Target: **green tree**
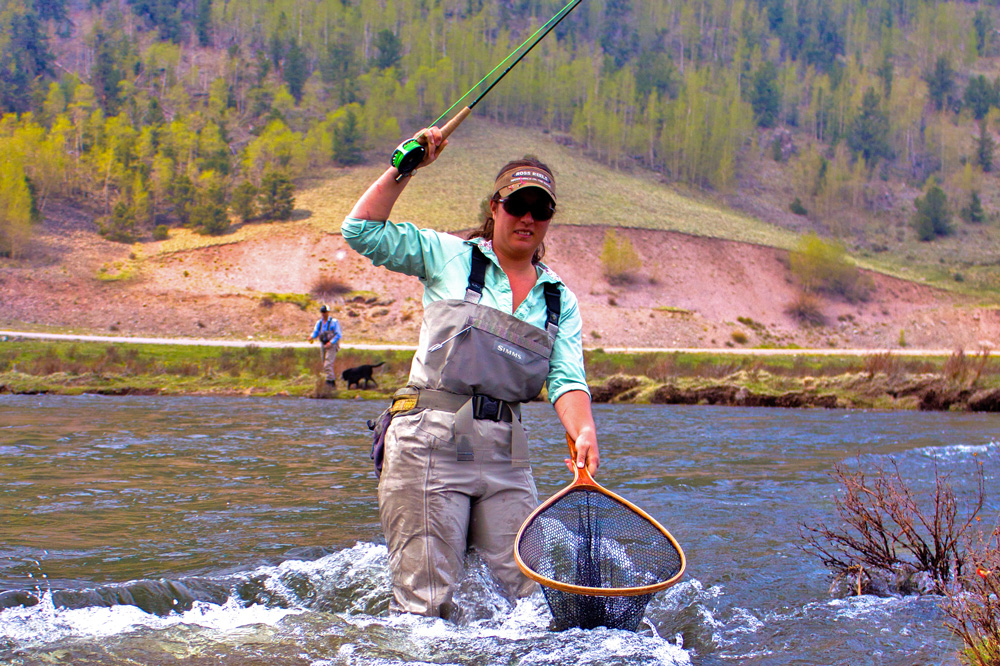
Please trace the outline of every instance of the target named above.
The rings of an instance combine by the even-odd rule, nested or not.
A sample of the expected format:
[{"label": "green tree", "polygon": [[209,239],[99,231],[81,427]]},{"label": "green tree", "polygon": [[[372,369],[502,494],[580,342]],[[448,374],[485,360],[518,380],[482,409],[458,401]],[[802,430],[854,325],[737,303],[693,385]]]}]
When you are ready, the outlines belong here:
[{"label": "green tree", "polygon": [[985,120],[979,123],[980,134],[976,141],[976,162],[984,172],[992,172],[994,158],[995,142],[988,129]]},{"label": "green tree", "polygon": [[916,211],[913,220],[913,224],[918,236],[921,241],[930,241],[939,236],[949,235],[952,231],[950,221],[951,214],[948,208],[947,196],[939,186],[934,184],[928,190],[925,196],[916,198],[914,204]]},{"label": "green tree", "polygon": [[212,4],[211,0],[197,0],[196,6],[195,29],[199,45],[205,47],[211,44],[212,31],[211,14],[211,8]]},{"label": "green tree", "polygon": [[940,55],[937,60],[933,69],[925,74],[924,78],[927,83],[929,96],[936,109],[940,111],[947,107],[951,102],[951,96],[955,84],[954,79],[955,73],[946,55]]},{"label": "green tree", "polygon": [[31,2],[0,2],[0,112],[24,112],[30,109],[32,87],[36,79],[50,72],[50,67],[53,57],[49,50],[46,28]]},{"label": "green tree", "polygon": [[983,9],[977,9],[973,22],[975,37],[976,53],[981,57],[989,55],[992,50],[992,46],[994,37],[994,30],[992,20],[989,13]]},{"label": "green tree", "polygon": [[768,128],[772,127],[777,123],[781,105],[781,91],[778,84],[776,66],[770,61],[764,61],[754,74],[750,87],[750,102],[753,108],[756,122],[758,126]]},{"label": "green tree", "polygon": [[190,213],[193,206],[196,193],[195,186],[189,177],[185,174],[179,174],[170,182],[169,200],[173,207],[174,214],[182,225],[188,225],[190,221]]},{"label": "green tree", "polygon": [[333,126],[332,141],[332,156],[335,163],[344,166],[356,165],[364,162],[363,147],[363,137],[357,121],[356,114],[352,108],[348,108],[343,117]]},{"label": "green tree", "polygon": [[230,207],[232,211],[241,221],[246,222],[252,220],[257,214],[256,200],[258,193],[258,189],[251,183],[247,181],[243,181],[234,189],[230,203]]},{"label": "green tree", "polygon": [[259,201],[260,217],[269,220],[286,220],[290,218],[294,209],[294,186],[289,177],[283,173],[272,171],[265,175],[262,181],[258,197]]},{"label": "green tree", "polygon": [[305,83],[309,75],[307,64],[306,54],[297,41],[293,41],[286,53],[282,75],[297,105],[301,101]]},{"label": "green tree", "polygon": [[971,77],[964,93],[963,97],[964,105],[972,111],[974,116],[977,120],[981,120],[986,116],[992,106],[998,105],[993,86],[987,81],[986,77],[981,75]]},{"label": "green tree", "polygon": [[124,201],[118,201],[113,208],[111,215],[98,221],[99,233],[108,240],[125,243],[133,242],[136,237],[136,223],[134,210]]},{"label": "green tree", "polygon": [[374,45],[378,54],[373,60],[372,64],[377,68],[382,70],[394,67],[398,64],[402,56],[402,43],[396,35],[390,30],[382,30],[375,36]]},{"label": "green tree", "polygon": [[[0,256],[18,257],[22,254],[30,239],[35,206],[32,200],[32,192],[20,162],[9,155],[0,160]],[[0,149],[4,148],[0,143]]]},{"label": "green tree", "polygon": [[880,98],[873,88],[869,86],[864,93],[860,112],[853,120],[849,129],[847,139],[848,145],[854,153],[862,155],[868,165],[873,166],[881,158],[889,158],[891,152],[889,141],[890,126],[888,117],[880,108]]},{"label": "green tree", "polygon": [[200,233],[211,235],[220,235],[226,232],[230,226],[225,199],[225,193],[220,185],[214,183],[199,191],[197,199],[197,204],[191,209],[190,222]]},{"label": "green tree", "polygon": [[979,224],[985,221],[986,217],[978,191],[972,189],[969,204],[961,209],[960,213],[960,217],[967,222],[975,224]]}]

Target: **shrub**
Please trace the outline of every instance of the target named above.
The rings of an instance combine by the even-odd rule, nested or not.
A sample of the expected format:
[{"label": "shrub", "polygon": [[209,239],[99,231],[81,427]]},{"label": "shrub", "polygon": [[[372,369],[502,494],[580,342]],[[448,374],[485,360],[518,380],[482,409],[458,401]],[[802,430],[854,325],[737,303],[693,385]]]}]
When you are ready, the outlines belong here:
[{"label": "shrub", "polygon": [[801,292],[795,300],[788,304],[784,311],[791,316],[801,324],[812,326],[821,326],[826,323],[826,319],[824,315],[818,298],[806,292]]},{"label": "shrub", "polygon": [[314,281],[311,289],[310,294],[318,299],[327,298],[335,296],[343,296],[352,292],[352,288],[333,276],[325,275],[320,275]]},{"label": "shrub", "polygon": [[169,229],[166,225],[160,224],[153,228],[152,235],[153,239],[158,241],[167,240],[169,236]]},{"label": "shrub", "polygon": [[947,598],[941,606],[946,616],[945,625],[961,638],[965,647],[960,656],[962,662],[977,666],[995,666],[1000,663],[1000,611],[997,604],[1000,597],[1000,527],[995,526],[989,536],[979,535],[975,544],[970,547],[968,555],[971,565],[956,578],[956,586],[947,589]]},{"label": "shrub", "polygon": [[803,204],[799,197],[795,197],[795,198],[790,205],[789,208],[792,213],[800,216],[804,216],[808,214],[808,211]]},{"label": "shrub", "polygon": [[807,292],[821,292],[842,297],[849,302],[865,300],[870,292],[871,284],[869,280],[864,279],[859,269],[848,260],[844,247],[838,243],[821,239],[815,234],[810,233],[804,236],[790,254],[790,270]]},{"label": "shrub", "polygon": [[943,593],[954,578],[965,572],[968,556],[960,545],[984,504],[984,476],[981,466],[977,465],[978,491],[964,516],[959,516],[959,503],[946,475],[940,474],[935,466],[935,486],[933,491],[922,495],[931,499],[921,502],[902,477],[893,459],[891,471],[877,465],[870,476],[862,471],[859,456],[857,468],[852,471],[837,463],[834,474],[844,491],[834,500],[839,523],[834,527],[823,524],[815,526],[802,525],[806,553],[819,557],[839,578],[850,577],[852,591],[884,594],[923,592]]},{"label": "shrub", "polygon": [[746,344],[749,338],[745,332],[738,330],[734,330],[731,335],[733,341],[739,344]]},{"label": "shrub", "polygon": [[114,207],[110,216],[98,221],[99,233],[108,240],[125,243],[133,242],[136,237],[136,225],[134,212],[125,202],[118,202]]},{"label": "shrub", "polygon": [[973,190],[971,193],[969,204],[960,210],[960,217],[968,223],[979,224],[985,221],[986,215],[981,200],[977,191]]},{"label": "shrub", "polygon": [[631,281],[635,272],[641,268],[641,261],[630,240],[624,237],[619,237],[616,231],[612,229],[608,229],[605,234],[600,257],[605,275],[610,283],[626,283]]}]

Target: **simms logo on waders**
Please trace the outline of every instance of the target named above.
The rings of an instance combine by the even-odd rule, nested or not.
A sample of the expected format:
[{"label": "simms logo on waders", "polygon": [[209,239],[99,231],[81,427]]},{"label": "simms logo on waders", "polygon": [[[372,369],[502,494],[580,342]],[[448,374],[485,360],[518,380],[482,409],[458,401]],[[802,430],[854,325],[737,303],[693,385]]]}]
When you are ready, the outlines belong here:
[{"label": "simms logo on waders", "polygon": [[525,359],[523,353],[502,343],[497,343],[494,350],[520,363],[524,363]]}]

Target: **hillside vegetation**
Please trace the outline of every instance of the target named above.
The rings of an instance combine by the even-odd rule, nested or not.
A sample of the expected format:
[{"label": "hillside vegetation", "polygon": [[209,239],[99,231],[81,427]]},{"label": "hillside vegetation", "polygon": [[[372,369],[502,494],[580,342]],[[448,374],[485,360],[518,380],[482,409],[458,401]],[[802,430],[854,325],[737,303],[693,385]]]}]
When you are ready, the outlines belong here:
[{"label": "hillside vegetation", "polygon": [[[984,296],[1000,292],[994,151],[1000,113],[998,10],[993,6],[925,0],[721,0],[589,0],[577,9],[476,108],[476,119],[544,131],[556,141],[540,143],[568,189],[565,221],[672,229],[792,248],[795,232],[813,231],[839,240],[861,264]],[[146,0],[0,0],[0,252],[15,259],[30,248],[33,227],[57,199],[93,212],[102,235],[122,242],[167,238],[180,225],[210,236],[225,235],[233,221],[289,219],[298,207],[321,213],[320,200],[335,208],[316,223],[334,225],[344,204],[384,164],[390,147],[436,117],[561,7],[561,2],[309,0],[155,2]],[[462,127],[455,141],[481,141],[455,164],[469,182],[413,184],[430,214],[415,208],[413,216],[449,229],[472,226],[464,193],[475,199],[500,159],[490,134]],[[599,174],[578,159],[582,153],[609,167]],[[640,174],[629,188],[620,187],[619,170]],[[664,185],[685,192],[704,204],[677,195]]]}]

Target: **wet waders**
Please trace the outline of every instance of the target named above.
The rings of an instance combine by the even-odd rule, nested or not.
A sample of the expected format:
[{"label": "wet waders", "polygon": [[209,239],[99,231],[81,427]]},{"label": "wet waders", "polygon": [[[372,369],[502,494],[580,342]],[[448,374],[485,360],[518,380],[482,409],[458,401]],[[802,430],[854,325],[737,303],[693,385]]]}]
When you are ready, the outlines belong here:
[{"label": "wet waders", "polygon": [[384,464],[378,491],[381,522],[387,541],[394,596],[390,609],[432,616],[449,616],[454,589],[462,577],[466,549],[476,548],[508,596],[515,598],[529,594],[535,585],[520,573],[513,558],[513,544],[519,526],[537,505],[537,494],[530,470],[527,442],[520,420],[520,403],[536,398],[549,374],[549,360],[558,329],[560,294],[557,284],[544,284],[548,323],[544,330],[495,309],[479,304],[488,260],[475,245],[466,299],[440,300],[427,306],[408,387],[397,392],[393,419],[386,432]]}]

